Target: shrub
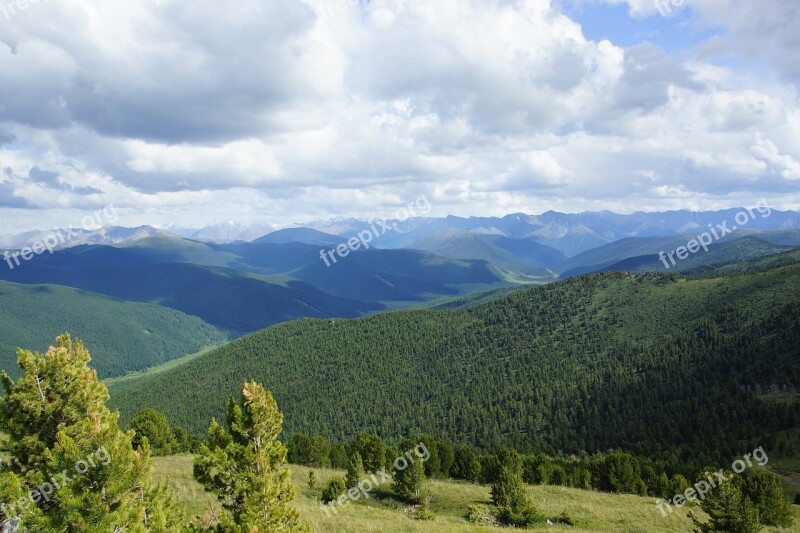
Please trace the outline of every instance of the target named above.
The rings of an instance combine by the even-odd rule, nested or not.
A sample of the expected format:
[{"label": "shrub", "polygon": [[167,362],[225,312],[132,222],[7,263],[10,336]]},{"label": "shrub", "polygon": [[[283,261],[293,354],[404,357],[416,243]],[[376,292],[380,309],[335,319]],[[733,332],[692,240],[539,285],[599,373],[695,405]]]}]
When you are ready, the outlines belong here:
[{"label": "shrub", "polygon": [[431,496],[427,490],[423,490],[420,495],[420,503],[416,513],[416,518],[420,520],[427,521],[433,520],[435,518],[435,514],[431,511],[430,506],[430,502]]},{"label": "shrub", "polygon": [[544,522],[546,518],[539,510],[529,503],[528,506],[518,509],[507,507],[500,508],[498,514],[498,520],[501,524],[514,527],[525,528],[535,523]]},{"label": "shrub", "polygon": [[576,526],[576,520],[564,510],[561,514],[551,520],[554,524],[562,524],[572,526]]},{"label": "shrub", "polygon": [[345,480],[339,476],[334,476],[328,483],[322,493],[322,503],[328,503],[334,501],[347,490]]},{"label": "shrub", "polygon": [[490,509],[486,505],[475,504],[468,506],[468,512],[465,517],[468,522],[478,525],[494,526],[498,525],[497,519]]}]

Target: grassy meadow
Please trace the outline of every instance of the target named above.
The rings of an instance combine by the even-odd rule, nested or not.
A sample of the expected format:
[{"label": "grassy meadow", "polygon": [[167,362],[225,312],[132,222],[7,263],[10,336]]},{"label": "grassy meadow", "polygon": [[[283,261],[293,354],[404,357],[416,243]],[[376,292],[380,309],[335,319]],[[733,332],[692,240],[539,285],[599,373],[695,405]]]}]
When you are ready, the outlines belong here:
[{"label": "grassy meadow", "polygon": [[[472,525],[464,517],[470,504],[491,505],[489,487],[448,480],[444,481],[434,480],[429,483],[435,520],[427,522],[415,520],[406,505],[395,500],[389,492],[389,482],[373,492],[369,500],[360,500],[339,510],[338,514],[328,517],[320,507],[321,490],[335,473],[344,476],[344,472],[327,469],[313,469],[317,476],[317,488],[308,489],[307,481],[310,468],[292,465],[290,469],[296,493],[295,503],[302,516],[317,533],[379,533],[423,532],[427,533],[512,531],[506,528]],[[555,517],[565,511],[577,522],[574,526],[542,524],[527,531],[570,531],[576,533],[601,532],[615,533],[692,532],[692,524],[688,516],[690,510],[703,515],[697,508],[676,509],[675,513],[665,518],[660,513],[654,503],[654,498],[612,494],[553,486],[528,486],[528,493],[537,506],[549,517]],[[154,479],[169,483],[191,517],[203,517],[210,507],[219,508],[216,498],[205,491],[194,479],[192,470],[193,458],[190,454],[154,458]],[[794,505],[797,525],[789,529],[765,528],[761,533],[800,532],[800,506]],[[7,455],[3,450],[5,436],[0,432],[0,459]]]},{"label": "grassy meadow", "polygon": [[[317,488],[308,489],[307,481],[310,468],[292,465],[291,470],[296,493],[296,504],[303,518],[310,523],[315,532],[335,533],[356,532],[374,533],[427,532],[431,533],[509,531],[505,528],[472,525],[464,517],[470,504],[492,505],[488,487],[453,481],[431,481],[432,510],[436,515],[436,520],[425,522],[413,519],[408,506],[393,499],[389,493],[389,482],[384,483],[368,500],[360,500],[341,509],[338,514],[328,517],[320,507],[321,490],[332,476],[343,472],[325,469],[314,469],[317,476]],[[543,524],[528,531],[615,532],[621,533],[686,532],[692,531],[692,523],[688,516],[689,508],[677,509],[673,515],[664,518],[654,504],[655,499],[628,495],[616,495],[562,487],[542,486],[528,486],[528,493],[539,508],[549,517],[555,517],[565,511],[577,521],[575,526]],[[215,498],[194,481],[192,474],[192,457],[188,455],[155,458],[155,475],[157,480],[169,482],[192,515],[203,515],[210,505],[217,506]],[[800,526],[789,530],[765,529],[764,531],[800,531]],[[795,505],[795,511],[800,520],[800,509]]]}]

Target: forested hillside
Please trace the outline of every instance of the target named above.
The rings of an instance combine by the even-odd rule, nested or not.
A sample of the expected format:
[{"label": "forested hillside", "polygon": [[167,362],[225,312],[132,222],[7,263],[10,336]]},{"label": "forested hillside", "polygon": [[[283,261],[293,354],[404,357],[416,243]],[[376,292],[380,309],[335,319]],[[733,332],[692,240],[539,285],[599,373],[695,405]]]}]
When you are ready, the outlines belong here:
[{"label": "forested hillside", "polygon": [[76,257],[66,254],[54,254],[13,270],[0,269],[0,277],[22,283],[49,283],[82,289],[129,301],[157,304],[199,317],[211,324],[229,331],[235,336],[260,329],[269,325],[302,317],[354,317],[378,309],[384,309],[382,305],[331,296],[306,283],[294,281],[283,284],[271,283],[257,276],[224,268],[201,266],[185,263],[136,264],[129,266],[110,264],[99,266],[91,261],[73,263]]},{"label": "forested hillside", "polygon": [[391,438],[423,431],[488,450],[501,442],[523,450],[578,452],[620,447],[647,456],[670,455],[699,465],[716,463],[764,438],[773,430],[797,426],[798,402],[758,397],[755,391],[794,389],[800,382],[800,263],[746,275],[692,280],[675,275],[606,273],[591,275],[517,292],[467,310],[393,312],[355,320],[304,320],[276,326],[231,343],[170,372],[112,386],[112,403],[122,410],[125,420],[144,406],[163,406],[172,422],[202,434],[212,416],[222,417],[223,400],[246,378],[264,382],[285,409],[288,432],[321,433],[340,441],[363,429]]},{"label": "forested hillside", "polygon": [[[649,272],[679,272],[716,265],[728,264],[739,262],[743,263],[798,249],[794,247],[776,244],[760,237],[753,236],[736,239],[711,245],[707,252],[701,250],[697,253],[689,255],[686,259],[677,261],[673,266],[668,257],[662,260],[658,253],[642,256],[630,257],[610,265],[587,267],[582,267],[562,273],[562,278],[567,278],[575,275],[598,271],[621,271],[638,273]],[[671,247],[665,250],[672,251]]]},{"label": "forested hillside", "polygon": [[93,346],[94,357],[92,364],[102,378],[120,375],[130,371],[156,366],[186,354],[196,352],[207,346],[222,344],[229,339],[224,332],[196,317],[155,305],[126,302],[71,288],[48,285],[21,285],[0,281],[0,367],[14,377],[18,375],[15,352],[17,347],[44,351],[54,343],[55,336],[66,329]]},{"label": "forested hillside", "polygon": [[754,259],[785,251],[800,246],[800,231],[772,232],[753,232],[739,231],[711,243],[707,250],[702,250],[674,263],[667,258],[668,269],[659,255],[662,251],[665,255],[687,244],[691,240],[696,238],[697,234],[688,234],[666,237],[633,238],[623,239],[585,252],[562,263],[558,270],[562,279],[588,273],[604,270],[638,272],[651,271],[679,271],[707,265]]}]

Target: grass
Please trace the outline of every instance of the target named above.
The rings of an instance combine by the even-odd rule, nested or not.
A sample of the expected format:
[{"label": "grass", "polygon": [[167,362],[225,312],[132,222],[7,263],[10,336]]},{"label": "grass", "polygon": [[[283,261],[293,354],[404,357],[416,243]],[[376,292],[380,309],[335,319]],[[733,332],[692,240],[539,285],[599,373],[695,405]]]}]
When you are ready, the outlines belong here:
[{"label": "grass", "polygon": [[[371,498],[353,503],[341,509],[338,514],[328,517],[320,506],[321,490],[332,476],[343,472],[326,469],[314,469],[317,476],[317,489],[308,488],[307,481],[310,468],[292,465],[291,471],[296,493],[295,503],[303,519],[309,522],[315,532],[335,533],[356,532],[374,533],[427,532],[431,533],[513,531],[505,528],[472,525],[463,518],[469,505],[477,503],[491,506],[489,487],[453,481],[431,481],[432,511],[437,515],[434,521],[424,522],[413,519],[405,504],[397,501],[390,495],[388,482],[372,493]],[[541,524],[527,531],[553,531],[621,533],[682,532],[692,531],[692,523],[688,516],[689,508],[678,509],[665,519],[654,504],[655,499],[628,495],[617,495],[562,487],[540,486],[528,486],[528,493],[535,504],[549,517],[555,517],[565,511],[577,521],[575,526]],[[169,482],[192,515],[202,515],[214,498],[205,492],[192,478],[192,457],[187,455],[155,458],[155,479]],[[767,528],[765,532],[788,531],[800,531],[800,526],[786,530]],[[800,508],[794,507],[800,524]]]},{"label": "grass", "polygon": [[784,490],[791,498],[794,502],[794,497],[800,493],[800,459],[796,458],[791,458],[771,460],[767,468],[771,472],[780,476],[784,486]]},{"label": "grass", "polygon": [[[474,526],[463,519],[468,506],[475,503],[491,506],[489,487],[453,481],[431,481],[432,510],[436,515],[435,520],[427,522],[415,521],[406,510],[406,505],[396,500],[390,495],[388,482],[372,492],[369,500],[360,500],[341,509],[338,514],[328,517],[320,507],[321,490],[334,474],[345,475],[340,471],[325,469],[314,469],[317,476],[317,489],[309,489],[307,483],[309,467],[291,466],[292,479],[296,492],[295,503],[303,519],[310,523],[314,532],[348,533],[353,532],[380,533],[421,532],[430,533],[515,531],[504,528]],[[663,517],[654,504],[654,499],[629,495],[617,495],[562,487],[542,486],[528,486],[528,493],[535,504],[549,517],[555,517],[565,511],[577,521],[575,526],[541,524],[526,531],[569,531],[575,533],[617,533],[684,532],[693,530],[687,508],[676,510],[675,514]],[[190,454],[154,458],[154,477],[157,481],[169,483],[187,510],[189,517],[204,516],[210,505],[219,508],[216,498],[207,492],[194,480],[192,471],[193,459]],[[787,529],[765,528],[762,533],[787,532],[800,532],[800,525]],[[800,506],[794,506],[798,525],[800,522]],[[0,451],[5,438],[0,432]]]}]

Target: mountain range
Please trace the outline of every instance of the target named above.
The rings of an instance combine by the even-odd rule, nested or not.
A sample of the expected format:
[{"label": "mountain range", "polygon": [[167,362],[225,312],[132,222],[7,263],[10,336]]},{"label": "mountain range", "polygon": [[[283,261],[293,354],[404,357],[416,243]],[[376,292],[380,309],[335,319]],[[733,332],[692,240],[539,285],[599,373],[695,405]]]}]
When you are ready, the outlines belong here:
[{"label": "mountain range", "polygon": [[[756,208],[737,208],[713,211],[693,211],[637,212],[629,214],[619,214],[608,211],[576,213],[572,214],[550,211],[537,215],[515,213],[500,217],[417,217],[404,220],[386,220],[387,225],[397,229],[382,235],[375,247],[384,248],[408,248],[431,235],[450,230],[460,230],[480,235],[496,235],[514,239],[529,239],[558,250],[568,257],[622,239],[636,237],[664,237],[701,232],[727,221],[731,227],[738,213],[747,213],[748,221],[738,229],[761,231],[774,231],[800,229],[800,213],[793,211],[778,211],[761,204]],[[351,218],[317,220],[282,228],[266,223],[238,224],[231,221],[198,228],[191,228],[169,225],[162,228],[140,227],[135,230],[151,235],[168,234],[203,242],[218,243],[252,242],[276,232],[275,240],[265,242],[299,242],[316,245],[322,242],[327,245],[332,236],[346,239],[370,227],[375,222]],[[102,229],[93,231],[79,230],[94,236],[76,240],[67,245],[92,244],[114,244],[127,239],[117,231]],[[6,234],[0,235],[0,248],[17,249],[36,241],[48,232],[35,231],[16,235]],[[126,240],[138,238],[133,235]]]},{"label": "mountain range", "polygon": [[[112,315],[126,318],[134,335],[118,335],[119,359],[114,361],[110,350],[101,345],[98,368],[104,377],[116,376],[179,358],[202,348],[296,319],[350,319],[396,309],[429,307],[447,309],[477,305],[521,286],[546,284],[584,274],[603,271],[650,272],[681,272],[779,257],[800,246],[800,213],[772,211],[762,219],[757,210],[747,224],[675,265],[665,265],[660,254],[686,245],[697,232],[734,219],[744,209],[697,213],[685,211],[620,215],[607,212],[568,215],[552,212],[536,216],[414,218],[401,221],[364,222],[353,218],[311,223],[307,226],[278,229],[255,226],[220,225],[221,234],[201,229],[108,226],[92,231],[77,231],[61,248],[29,257],[16,265],[8,254],[0,269],[7,302],[29,302],[26,323],[41,336],[20,335],[25,325],[9,318],[0,330],[0,363],[4,369],[13,366],[13,348],[22,344],[44,347],[59,331],[57,313],[42,306],[38,293],[56,295],[63,309],[94,309],[101,325]],[[2,237],[10,250],[26,239],[43,239],[44,232]],[[92,339],[82,326],[86,323],[65,312],[63,324]],[[134,361],[137,346],[142,346],[142,334],[154,346]],[[174,324],[170,333],[148,325],[160,320]],[[322,255],[347,252],[333,264]],[[371,231],[369,247],[358,241]],[[200,330],[198,343],[185,341]],[[237,231],[251,230],[247,240]],[[176,231],[196,238],[176,236]]]}]

